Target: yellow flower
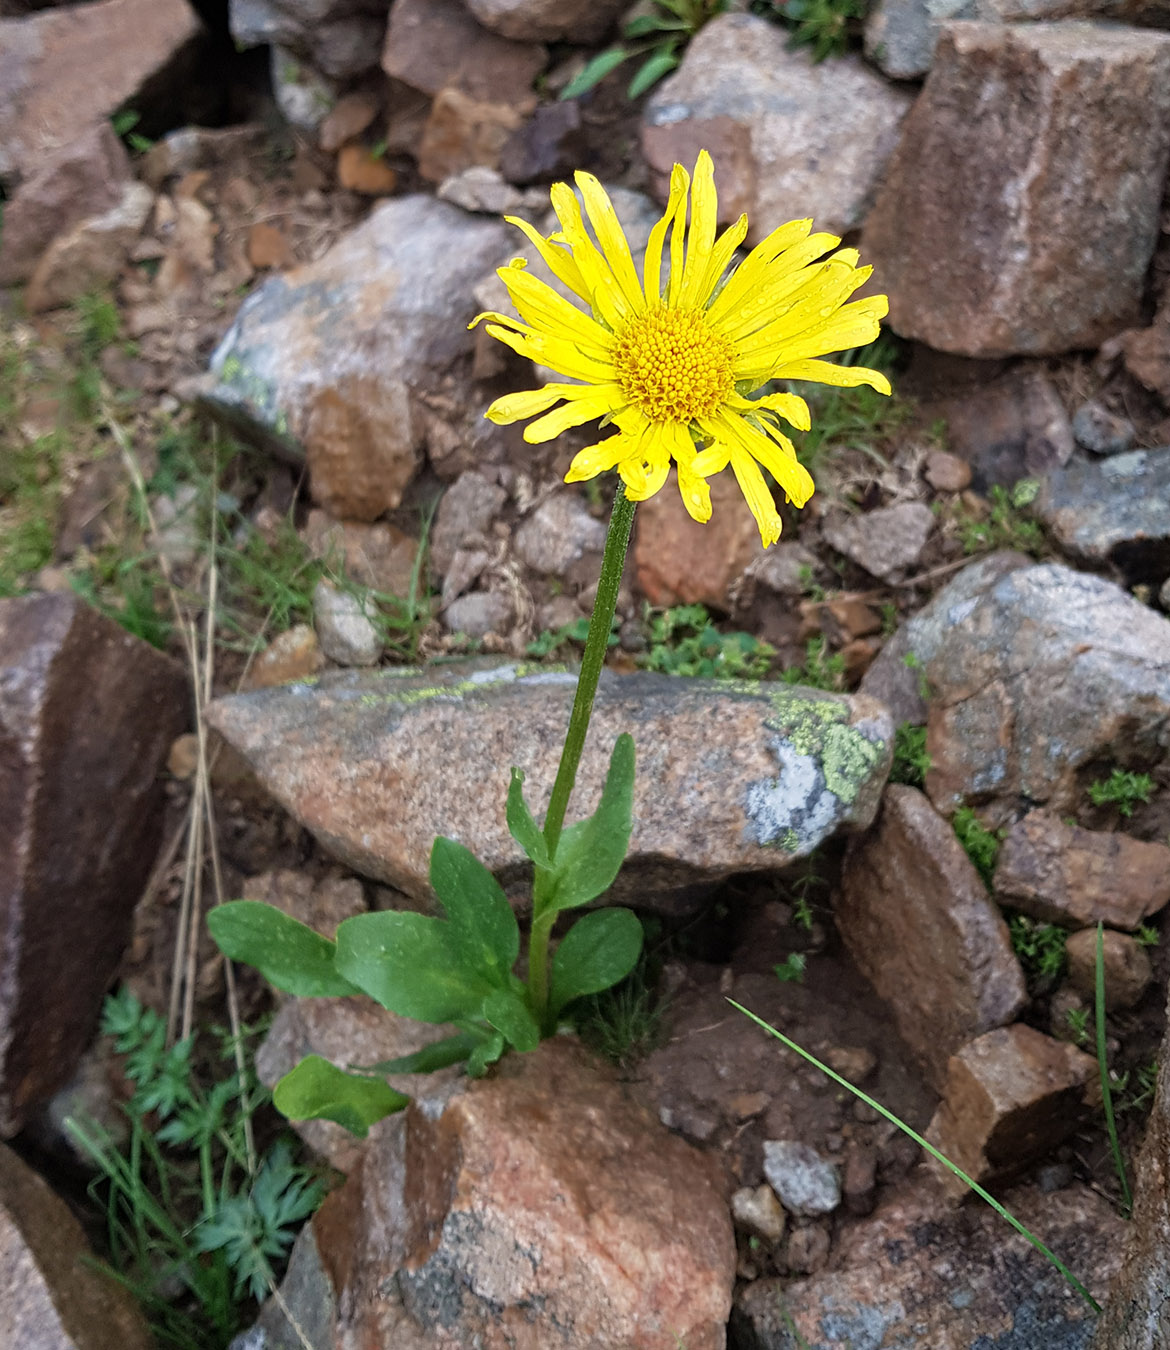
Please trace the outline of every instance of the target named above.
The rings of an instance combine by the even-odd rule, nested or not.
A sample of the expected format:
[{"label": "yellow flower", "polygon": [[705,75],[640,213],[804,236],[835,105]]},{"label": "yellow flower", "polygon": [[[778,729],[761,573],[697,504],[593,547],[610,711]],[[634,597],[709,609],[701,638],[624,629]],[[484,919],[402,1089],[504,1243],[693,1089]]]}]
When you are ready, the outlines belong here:
[{"label": "yellow flower", "polygon": [[[588,314],[531,274],[521,258],[498,270],[521,320],[496,312],[481,314],[492,337],[574,381],[503,396],[485,414],[501,425],[541,414],[523,433],[529,443],[540,443],[597,418],[617,432],[577,453],[565,481],[581,481],[616,468],[632,501],[646,500],[663,486],[673,459],[685,508],[699,522],[711,518],[709,477],[730,465],[767,545],[779,539],[781,522],[761,465],[799,508],[812,496],[813,483],[779,421],[808,431],[811,417],[805,400],[786,391],[750,397],[768,381],[789,379],[843,386],[866,384],[888,395],[891,386],[879,371],[839,366],[814,358],[872,342],[889,305],[884,295],[845,303],[872,273],[835,235],[811,233],[812,220],[793,221],[771,232],[730,275],[727,270],[748,229],[745,215],[716,238],[717,202],[711,156],[702,150],[692,179],[679,163],[673,167],[667,209],[650,233],[641,280],[610,199],[592,174],[574,175],[597,243],[586,230],[577,198],[566,183],[554,184],[550,197],[562,229],[545,238],[525,221],[509,218],[528,238],[556,278],[591,308]],[[668,270],[663,285],[662,266],[669,235]]]}]

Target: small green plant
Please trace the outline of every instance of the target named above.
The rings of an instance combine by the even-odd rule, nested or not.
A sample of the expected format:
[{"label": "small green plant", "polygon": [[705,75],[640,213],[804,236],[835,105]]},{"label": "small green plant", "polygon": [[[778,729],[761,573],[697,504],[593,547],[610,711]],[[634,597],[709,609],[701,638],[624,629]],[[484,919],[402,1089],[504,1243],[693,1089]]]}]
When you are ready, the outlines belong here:
[{"label": "small green plant", "polygon": [[794,952],[788,955],[783,962],[776,964],[773,968],[775,974],[781,983],[803,983],[808,959],[804,953]]},{"label": "small green plant", "polygon": [[1069,1008],[1066,1012],[1066,1021],[1071,1032],[1075,1043],[1079,1046],[1084,1047],[1088,1045],[1091,1038],[1089,1028],[1089,1008]]},{"label": "small green plant", "polygon": [[134,1091],[125,1106],[130,1136],[123,1146],[97,1122],[70,1118],[67,1129],[100,1170],[91,1192],[105,1208],[113,1273],[141,1301],[159,1343],[182,1350],[222,1350],[254,1313],[255,1303],[272,1292],[298,1227],[314,1212],[324,1194],[323,1185],[295,1162],[290,1142],[282,1136],[258,1159],[250,1143],[252,1120],[270,1096],[249,1068],[243,1078],[225,1062],[236,1054],[232,1037],[221,1034],[220,1076],[208,1088],[197,1065],[194,1035],[167,1047],[164,1018],[124,990],[106,999],[101,1030],[113,1040]]},{"label": "small green plant", "polygon": [[714,625],[705,606],[696,604],[678,606],[658,611],[649,611],[649,649],[638,663],[646,668],[670,674],[712,678],[765,678],[776,652],[770,645],[744,632],[721,633]]},{"label": "small green plant", "polygon": [[903,663],[907,668],[918,672],[917,691],[920,699],[927,702],[931,696],[931,689],[929,680],[925,672],[921,658],[914,651],[909,651],[903,658]]},{"label": "small green plant", "polygon": [[1099,806],[1110,804],[1115,805],[1119,814],[1127,818],[1132,816],[1135,804],[1148,802],[1153,790],[1153,782],[1149,774],[1115,768],[1106,779],[1098,780],[1088,785],[1088,794],[1093,804]]},{"label": "small green plant", "polygon": [[1144,947],[1152,947],[1159,945],[1160,935],[1158,929],[1150,925],[1141,924],[1134,935],[1135,942]]},{"label": "small green plant", "polygon": [[1009,931],[1013,950],[1020,962],[1029,985],[1038,984],[1051,985],[1062,975],[1067,962],[1066,946],[1067,932],[1060,926],[1036,920],[1026,915],[1017,913],[1009,917]]},{"label": "small green plant", "polygon": [[[543,658],[557,654],[561,648],[569,644],[583,645],[587,639],[589,626],[589,619],[583,616],[555,630],[546,630],[527,645],[526,650],[529,655],[538,658]],[[615,617],[607,643],[609,649],[619,644],[618,624]]]},{"label": "small green plant", "polygon": [[889,781],[921,788],[925,782],[925,777],[931,766],[931,761],[926,749],[927,727],[915,726],[908,722],[902,722],[895,731],[894,755]]},{"label": "small green plant", "polygon": [[578,1001],[573,1010],[572,1019],[582,1040],[599,1054],[621,1069],[628,1069],[642,1059],[661,1043],[665,1003],[657,994],[649,978],[646,959],[644,955],[631,974],[616,986]]},{"label": "small green plant", "polygon": [[988,496],[988,511],[985,517],[976,516],[968,509],[961,507],[958,522],[959,539],[965,553],[972,554],[989,550],[1010,549],[1038,556],[1044,551],[1045,543],[1043,532],[1039,523],[1027,516],[1026,511],[1039,491],[1039,481],[1025,477],[1009,489],[999,484],[991,486]]},{"label": "small green plant", "polygon": [[753,7],[755,11],[777,19],[791,30],[790,46],[794,48],[805,46],[810,48],[813,60],[819,63],[828,57],[844,55],[869,10],[867,0],[758,0]]},{"label": "small green plant", "polygon": [[573,99],[593,88],[612,71],[629,59],[647,57],[627,87],[627,98],[636,99],[679,65],[686,45],[707,22],[726,9],[728,0],[653,0],[653,8],[648,12],[636,14],[625,22],[622,30],[625,41],[609,47],[590,60],[577,76],[566,85],[559,97],[563,100]]},{"label": "small green plant", "polygon": [[845,663],[842,653],[827,654],[827,639],[821,633],[809,639],[806,646],[806,656],[803,664],[785,669],[779,677],[783,682],[836,692],[842,691],[845,686]]},{"label": "small green plant", "polygon": [[124,109],[114,114],[110,120],[116,135],[136,154],[142,154],[151,149],[154,143],[151,139],[142,135],[134,130],[141,121],[141,113],[132,109]]},{"label": "small green plant", "polygon": [[987,829],[979,820],[972,808],[964,806],[957,809],[952,820],[954,831],[964,849],[985,883],[990,887],[1002,839],[998,834]]}]

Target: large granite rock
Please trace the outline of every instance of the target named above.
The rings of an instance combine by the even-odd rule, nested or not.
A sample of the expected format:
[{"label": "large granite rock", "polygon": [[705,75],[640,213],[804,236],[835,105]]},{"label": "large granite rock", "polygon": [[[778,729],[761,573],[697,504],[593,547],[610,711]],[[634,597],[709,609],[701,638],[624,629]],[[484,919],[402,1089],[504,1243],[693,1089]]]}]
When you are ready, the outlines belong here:
[{"label": "large granite rock", "polygon": [[[461,671],[385,671],[250,693],[219,700],[209,714],[216,728],[252,765],[269,791],[331,851],[355,870],[421,898],[429,897],[427,870],[433,838],[440,833],[462,841],[508,885],[528,875],[522,856],[507,830],[504,809],[511,765],[522,767],[533,812],[543,814],[555,774],[575,687],[576,675],[550,668],[507,665]],[[616,736],[632,732],[639,752],[630,854],[613,892],[649,908],[677,908],[698,887],[738,872],[772,870],[805,855],[838,830],[865,828],[873,818],[891,759],[892,726],[884,707],[871,701],[778,684],[699,681],[645,673],[617,677],[606,672],[602,679],[569,818],[594,810]]]},{"label": "large granite rock", "polygon": [[548,58],[546,48],[533,41],[516,42],[480,27],[461,0],[398,0],[392,5],[381,62],[386,74],[432,97],[450,85],[477,99],[514,98],[517,93],[527,93]]},{"label": "large granite rock", "polygon": [[231,35],[239,47],[276,45],[305,59],[326,76],[336,80],[348,80],[377,69],[387,20],[387,0],[229,0],[228,12]]},{"label": "large granite rock", "polygon": [[0,1136],[16,1133],[29,1107],[46,1099],[69,1078],[94,1029],[102,1000],[128,939],[132,912],[152,866],[162,830],[161,768],[187,717],[185,676],[178,666],[69,594],[44,594],[0,603],[0,860]]},{"label": "large granite rock", "polygon": [[1138,450],[1093,461],[1075,460],[1046,478],[1032,509],[1067,554],[1096,565],[1111,564],[1130,582],[1161,582],[1170,572],[1170,447],[1148,450]]},{"label": "large granite rock", "polygon": [[957,22],[944,28],[926,86],[907,120],[864,235],[864,252],[890,296],[890,322],[898,332],[945,351],[979,357],[1055,353],[1097,345],[1135,320],[1158,231],[1161,194],[1170,148],[1170,34],[1072,22],[1026,25]]},{"label": "large granite rock", "polygon": [[93,1256],[81,1227],[62,1199],[10,1149],[0,1144],[0,1343],[12,1350],[151,1350],[154,1342],[134,1298],[114,1279],[94,1268]]},{"label": "large granite rock", "polygon": [[1170,622],[1111,582],[1055,564],[1024,565],[1020,555],[996,554],[964,570],[903,628],[866,674],[861,690],[904,711],[918,685],[929,690],[927,748],[933,764],[926,778],[926,790],[938,809],[948,814],[962,803],[980,803],[991,825],[1015,819],[1026,809],[1042,804],[1058,814],[1076,810],[1087,780],[1101,763],[1146,768],[1165,761],[1170,744]]},{"label": "large granite rock", "polygon": [[[872,1350],[1085,1350],[1092,1332],[1092,1311],[1051,1265],[987,1206],[977,1205],[950,1212],[938,1194],[919,1183],[887,1199],[871,1217],[844,1234],[824,1272],[796,1282],[767,1279],[748,1284],[738,1296],[731,1326],[740,1350],[793,1350],[792,1322],[810,1350],[834,1350],[848,1346]],[[1011,1211],[1048,1243],[1099,1298],[1117,1267],[1125,1225],[1109,1201],[1080,1184],[1050,1194],[1022,1185],[1001,1197]]]},{"label": "large granite rock", "polygon": [[187,0],[99,0],[95,3],[68,4],[26,17],[0,20],[0,180],[33,178],[44,166],[45,156],[60,152],[84,132],[128,104],[140,110],[175,73],[181,57],[203,30]]},{"label": "large granite rock", "polygon": [[1025,981],[1012,947],[1007,926],[951,828],[917,789],[893,784],[887,789],[876,828],[849,848],[835,907],[836,926],[851,957],[891,1010],[898,1032],[918,1057],[936,1086],[944,1081],[949,1058],[974,1037],[1012,1021],[1026,1001]]},{"label": "large granite rock", "polygon": [[626,6],[626,0],[466,0],[467,8],[483,26],[506,37],[526,41],[564,41],[586,44],[602,39]]},{"label": "large granite rock", "polygon": [[681,67],[656,89],[645,109],[642,138],[644,154],[654,172],[659,195],[665,199],[670,170],[676,161],[691,167],[700,149],[710,150],[716,164],[721,220],[731,221],[748,212],[753,243],[792,217],[812,215],[818,228],[840,234],[861,224],[897,142],[900,125],[910,106],[911,96],[882,80],[853,56],[815,64],[806,50],[791,50],[785,30],[761,17],[736,12],[712,19],[688,45]]},{"label": "large granite rock", "polygon": [[334,516],[371,521],[398,503],[421,461],[427,417],[419,399],[473,344],[466,327],[475,312],[471,286],[505,250],[507,227],[419,194],[387,201],[316,262],[270,279],[245,302],[210,363],[214,382],[203,397],[212,412],[231,421],[244,432],[307,460],[314,498]]}]

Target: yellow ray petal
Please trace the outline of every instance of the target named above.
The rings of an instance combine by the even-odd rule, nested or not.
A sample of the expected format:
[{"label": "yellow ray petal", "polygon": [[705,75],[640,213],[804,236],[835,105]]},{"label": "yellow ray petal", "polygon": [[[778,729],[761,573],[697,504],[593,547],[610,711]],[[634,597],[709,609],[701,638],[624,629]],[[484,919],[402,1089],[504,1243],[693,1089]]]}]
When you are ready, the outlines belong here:
[{"label": "yellow ray petal", "polygon": [[612,382],[616,379],[616,371],[611,363],[594,359],[584,354],[570,342],[544,333],[533,333],[521,327],[515,330],[497,325],[488,325],[487,332],[493,337],[509,346],[520,355],[570,378],[593,384]]},{"label": "yellow ray petal", "polygon": [[559,407],[552,410],[528,425],[524,432],[524,440],[531,444],[540,444],[552,439],[571,427],[578,426],[613,412],[621,405],[623,400],[620,388],[616,384],[597,388],[579,387],[581,392]]},{"label": "yellow ray petal", "polygon": [[549,383],[537,390],[515,392],[496,399],[488,408],[485,416],[496,424],[505,425],[530,417],[549,408],[563,396],[561,390],[570,386]]},{"label": "yellow ray petal", "polygon": [[733,411],[746,414],[763,410],[776,412],[793,426],[802,431],[810,430],[811,424],[811,415],[807,402],[802,398],[792,393],[776,393],[755,399],[748,399],[734,393],[726,402],[726,406]]},{"label": "yellow ray petal", "polygon": [[869,279],[873,268],[858,269],[827,263],[823,267],[813,270],[797,291],[788,295],[768,313],[762,313],[753,319],[752,332],[724,333],[737,345],[742,355],[769,345],[774,346],[792,337],[808,333],[832,320],[833,315],[843,307],[850,296]]},{"label": "yellow ray petal", "polygon": [[569,337],[588,352],[604,357],[612,345],[612,335],[591,316],[579,309],[540,279],[533,276],[524,268],[509,266],[497,270],[504,283],[511,300],[522,318],[531,325],[563,337]]},{"label": "yellow ray petal", "polygon": [[602,322],[612,329],[619,328],[632,311],[607,261],[589,236],[584,224],[579,203],[571,188],[566,183],[554,183],[550,194],[554,209],[561,223],[563,235],[581,272],[588,294],[589,302]]},{"label": "yellow ray petal", "polygon": [[773,372],[773,378],[812,382],[837,387],[856,387],[866,384],[884,395],[890,395],[892,391],[888,378],[880,372],[866,367],[837,365],[826,361],[806,360],[786,361]]},{"label": "yellow ray petal", "polygon": [[585,208],[604,256],[631,311],[635,313],[645,312],[645,300],[637,275],[629,245],[609,197],[593,174],[578,171],[574,178],[584,198]]},{"label": "yellow ray petal", "polygon": [[661,299],[661,277],[662,255],[667,229],[679,210],[685,211],[687,190],[686,171],[677,163],[672,169],[668,201],[664,214],[651,229],[644,260],[644,290],[648,303],[652,305]]},{"label": "yellow ray petal", "polygon": [[771,494],[761,471],[754,459],[745,450],[735,447],[731,453],[730,462],[741,490],[758,526],[763,546],[767,548],[779,539],[781,532],[781,521]]},{"label": "yellow ray petal", "polygon": [[522,231],[536,249],[543,260],[553,274],[588,304],[589,294],[580,270],[570,251],[547,240],[527,221],[517,217],[505,216],[506,221]]},{"label": "yellow ray petal", "polygon": [[709,314],[713,322],[730,313],[747,297],[751,295],[768,268],[776,258],[788,251],[809,235],[813,222],[810,218],[790,222],[779,227],[753,248],[729,279],[726,285],[712,304]]},{"label": "yellow ray petal", "polygon": [[619,433],[584,448],[575,455],[565,476],[565,481],[569,483],[589,480],[602,473],[616,468],[620,462],[629,458],[637,443],[637,438]]},{"label": "yellow ray petal", "polygon": [[[671,307],[676,307],[683,280],[684,266],[684,245],[687,213],[684,205],[680,206],[674,217],[670,241],[670,262],[666,304]],[[690,178],[688,172],[680,165],[676,165],[684,193],[689,189]]]},{"label": "yellow ray petal", "polygon": [[742,214],[737,221],[727,228],[714,244],[699,291],[697,303],[704,304],[729,265],[736,251],[746,236],[749,224],[747,214]]},{"label": "yellow ray petal", "polygon": [[706,523],[710,518],[712,511],[709,483],[695,470],[696,448],[688,430],[680,424],[670,424],[667,434],[668,444],[677,467],[677,482],[685,508],[690,516],[701,523]]},{"label": "yellow ray petal", "polygon": [[691,184],[690,223],[682,281],[677,303],[680,308],[694,308],[704,297],[702,286],[711,257],[717,222],[717,196],[714,184],[714,167],[709,153],[704,149],[699,152]]}]

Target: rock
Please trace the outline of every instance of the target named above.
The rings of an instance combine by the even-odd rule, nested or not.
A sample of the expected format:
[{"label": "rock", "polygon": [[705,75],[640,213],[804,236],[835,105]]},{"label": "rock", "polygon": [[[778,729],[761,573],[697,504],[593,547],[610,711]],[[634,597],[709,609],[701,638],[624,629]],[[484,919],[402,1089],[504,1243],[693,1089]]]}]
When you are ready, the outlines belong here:
[{"label": "rock", "polygon": [[132,176],[127,152],[107,121],[83,130],[65,146],[45,154],[39,167],[18,189],[4,207],[4,228],[0,240],[0,286],[25,282],[31,276],[40,257],[55,236],[88,218],[101,215],[119,204],[126,184]]},{"label": "rock", "polygon": [[890,295],[890,322],[897,332],[948,352],[985,357],[1093,348],[1134,321],[1158,231],[1160,187],[1170,141],[1170,35],[1072,22],[1013,25],[959,22],[944,27],[925,88],[910,115],[865,229],[863,249]]},{"label": "rock", "polygon": [[1125,453],[1132,445],[1136,432],[1133,424],[1128,418],[1110,412],[1098,402],[1090,400],[1082,405],[1074,415],[1072,423],[1073,434],[1077,444],[1084,449],[1094,454],[1105,456]]},{"label": "rock", "polygon": [[834,911],[838,930],[854,962],[890,1007],[896,1027],[936,1084],[943,1080],[949,1057],[977,1035],[1011,1021],[1027,1001],[1024,979],[1005,924],[949,823],[936,813],[924,795],[909,786],[888,786],[876,828],[849,848]]},{"label": "rock", "polygon": [[234,1338],[226,1350],[307,1350],[324,1350],[332,1345],[337,1313],[337,1298],[332,1278],[323,1265],[312,1224],[305,1224],[298,1233],[291,1250],[287,1267],[278,1294],[266,1300],[253,1327]]},{"label": "rock", "polygon": [[138,178],[158,192],[167,180],[229,161],[235,155],[253,152],[268,141],[270,130],[260,123],[253,122],[218,128],[191,126],[181,127],[162,136],[135,162]]},{"label": "rock", "polygon": [[657,86],[644,111],[642,147],[663,201],[673,163],[693,165],[700,149],[709,149],[718,168],[720,219],[729,222],[747,211],[751,228],[748,239],[752,244],[798,213],[814,217],[817,228],[840,234],[861,225],[898,139],[900,125],[910,106],[910,95],[889,85],[852,55],[818,65],[805,50],[791,50],[785,30],[760,16],[736,13],[715,16],[688,44],[680,69]]},{"label": "rock", "polygon": [[382,100],[373,94],[366,92],[352,92],[341,97],[323,120],[318,130],[318,143],[321,149],[329,154],[335,153],[348,142],[357,138],[372,125],[382,111]]},{"label": "rock", "polygon": [[98,1168],[92,1155],[69,1130],[69,1121],[77,1121],[85,1125],[95,1124],[116,1149],[122,1151],[130,1140],[130,1123],[121,1098],[112,1081],[115,1076],[124,1084],[120,1065],[115,1067],[107,1045],[98,1039],[84,1053],[77,1069],[69,1081],[26,1121],[24,1131],[38,1148],[84,1173],[94,1174]]},{"label": "rock", "polygon": [[373,666],[380,660],[383,649],[382,640],[371,617],[369,603],[351,592],[341,590],[323,578],[318,582],[313,594],[314,625],[324,655],[342,666]]},{"label": "rock", "polygon": [[1046,477],[1032,509],[1067,554],[1095,565],[1112,564],[1130,582],[1160,582],[1170,569],[1170,447],[1152,450],[1137,450],[1096,461],[1075,461]]},{"label": "rock", "polygon": [[342,147],[338,155],[337,166],[338,182],[342,188],[367,196],[385,196],[394,191],[398,180],[395,170],[387,164],[384,158],[373,155],[367,147],[357,144],[350,144]]},{"label": "rock", "polygon": [[1068,824],[1048,811],[1035,810],[1011,827],[1000,848],[992,885],[998,901],[1042,921],[1074,928],[1094,927],[1100,921],[1110,927],[1132,931],[1170,902],[1170,848],[1165,843],[1140,841],[1124,834],[1097,832]]},{"label": "rock", "polygon": [[769,1139],[764,1142],[764,1175],[786,1210],[793,1214],[809,1216],[831,1213],[841,1204],[841,1188],[838,1170],[809,1145],[797,1141]]},{"label": "rock", "polygon": [[0,1144],[0,1288],[5,1291],[0,1307],[0,1343],[22,1350],[150,1350],[154,1341],[132,1296],[110,1276],[95,1268],[94,1258],[81,1227],[65,1202],[10,1149]]},{"label": "rock", "polygon": [[254,689],[265,688],[312,679],[322,667],[323,659],[315,630],[308,624],[298,624],[275,637],[253,663],[246,687]]},{"label": "rock", "polygon": [[710,479],[712,514],[706,525],[693,520],[685,509],[673,471],[662,491],[639,506],[635,519],[633,552],[639,588],[653,604],[662,607],[698,603],[724,611],[731,610],[733,590],[745,570],[766,558],[753,517],[748,510],[733,474],[720,474]]},{"label": "rock", "polygon": [[771,1185],[763,1184],[755,1187],[742,1187],[731,1196],[731,1212],[737,1226],[750,1234],[773,1244],[778,1243],[785,1233],[786,1214]]},{"label": "rock", "polygon": [[242,889],[242,898],[267,903],[332,940],[337,926],[346,919],[365,912],[368,908],[360,881],[353,877],[334,875],[316,878],[308,873],[294,869],[277,869],[247,878]]},{"label": "rock", "polygon": [[453,85],[443,89],[436,95],[423,130],[418,150],[419,171],[424,178],[440,183],[475,166],[483,166],[494,169],[498,166],[502,148],[534,104],[534,97],[511,102],[477,97]]},{"label": "rock", "polygon": [[1164,303],[1159,309],[1151,327],[1131,330],[1121,336],[1121,344],[1127,371],[1144,386],[1158,394],[1164,403],[1170,403],[1170,305]]},{"label": "rock", "polygon": [[277,44],[270,47],[270,67],[273,96],[280,113],[289,125],[311,136],[319,136],[319,128],[338,98],[339,86],[306,60]]},{"label": "rock", "polygon": [[382,67],[386,74],[432,97],[446,86],[454,85],[473,96],[488,100],[504,92],[527,94],[547,61],[547,50],[536,42],[514,42],[482,28],[459,0],[394,0],[382,56]]},{"label": "rock", "polygon": [[292,264],[294,260],[291,246],[285,234],[279,229],[264,222],[257,222],[249,229],[246,247],[247,260],[252,267],[258,270],[273,268],[284,268]]},{"label": "rock", "polygon": [[496,168],[476,164],[464,169],[443,181],[437,191],[437,196],[465,210],[496,215],[541,212],[547,207],[548,197],[542,189],[522,191],[506,180]]},{"label": "rock", "polygon": [[793,598],[800,597],[807,591],[816,571],[817,558],[800,543],[782,541],[761,552],[748,564],[737,582],[731,583],[737,605],[747,608],[760,599],[770,596]]},{"label": "rock", "polygon": [[143,229],[154,203],[154,193],[142,183],[131,181],[124,184],[121,197],[116,205],[101,214],[86,218],[52,240],[33,271],[25,295],[25,306],[31,314],[64,306],[113,281],[125,263],[131,247]]},{"label": "rock", "polygon": [[575,490],[561,490],[549,497],[521,524],[514,537],[514,547],[518,556],[536,572],[551,576],[562,577],[586,555],[594,555],[592,572],[596,574],[606,535],[606,525],[590,513],[579,492]]},{"label": "rock", "polygon": [[526,121],[508,140],[501,151],[500,171],[508,183],[521,185],[558,179],[569,180],[574,168],[585,161],[586,150],[582,116],[578,99],[539,104]]},{"label": "rock", "polygon": [[49,155],[55,155],[124,106],[142,110],[147,95],[173,84],[189,47],[203,30],[187,0],[98,0],[94,3],[64,5],[23,18],[0,20],[0,180],[35,178]]},{"label": "rock", "polygon": [[945,813],[968,801],[981,801],[986,823],[996,826],[1041,803],[1058,815],[1074,811],[1082,800],[1082,775],[1101,762],[1148,767],[1165,758],[1161,729],[1170,715],[1170,622],[1109,581],[1055,564],[1023,565],[1020,555],[1001,552],[966,568],[907,623],[883,653],[862,681],[863,693],[886,700],[922,679],[930,689],[927,749],[933,764],[925,782],[932,801]]},{"label": "rock", "polygon": [[879,508],[864,514],[828,516],[821,530],[829,545],[855,562],[874,576],[887,581],[901,579],[918,561],[935,524],[935,518],[929,507],[920,502],[906,502],[893,506]]},{"label": "rock", "polygon": [[872,1212],[875,1204],[876,1188],[877,1150],[872,1147],[852,1147],[847,1153],[842,1179],[842,1189],[844,1205],[847,1213],[854,1216],[865,1216]]},{"label": "rock", "polygon": [[347,577],[358,584],[389,595],[408,597],[419,550],[419,541],[387,522],[379,521],[369,525],[334,520],[323,510],[310,510],[301,538],[315,557],[329,559],[341,564]]},{"label": "rock", "polygon": [[401,1131],[384,1131],[371,1139],[351,1204],[363,1207],[349,1231],[326,1239],[320,1219],[314,1221],[326,1268],[343,1272],[340,1306],[349,1310],[339,1342],[414,1350],[442,1343],[454,1350],[558,1350],[674,1350],[681,1340],[691,1350],[723,1347],[736,1261],[732,1227],[720,1176],[711,1161],[662,1129],[613,1077],[569,1038],[553,1038],[528,1055],[507,1057],[493,1077],[471,1083],[451,1098],[439,1118],[408,1108]]},{"label": "rock", "polygon": [[793,1228],[785,1248],[784,1260],[790,1272],[796,1274],[811,1274],[823,1268],[828,1259],[831,1243],[830,1234],[826,1228],[816,1223]]},{"label": "rock", "polygon": [[[925,1134],[930,1143],[975,1180],[986,1184],[1010,1179],[1061,1144],[1079,1125],[1086,1102],[1086,1088],[1097,1081],[1097,1061],[1068,1043],[1054,1040],[1023,1024],[988,1031],[950,1057],[940,1105]],[[957,1200],[968,1193],[968,1186],[931,1158],[927,1165],[936,1172],[944,1191]]]},{"label": "rock", "polygon": [[151,511],[156,529],[151,536],[151,542],[161,556],[172,566],[187,566],[199,556],[205,541],[196,516],[199,509],[200,490],[194,483],[181,483],[176,486],[173,496],[160,494],[151,501]]},{"label": "rock", "polygon": [[[313,687],[262,691],[219,700],[210,715],[227,740],[249,760],[273,795],[351,869],[426,899],[429,852],[437,829],[460,840],[509,884],[528,874],[503,820],[509,766],[523,767],[529,803],[541,815],[558,763],[576,677],[550,669],[471,663],[460,671],[329,676]],[[839,829],[864,828],[872,818],[891,757],[892,727],[883,709],[870,701],[764,682],[749,692],[731,683],[684,680],[648,673],[619,677],[604,671],[576,790],[574,813],[593,810],[617,734],[634,730],[639,754],[630,858],[613,894],[635,894],[646,907],[680,904],[693,888],[737,872],[777,869],[806,854]]]},{"label": "rock", "polygon": [[[1131,1008],[1140,1002],[1153,978],[1151,960],[1143,948],[1133,937],[1107,929],[1103,933],[1104,998],[1106,1011]],[[1068,979],[1076,990],[1090,1000],[1095,998],[1097,933],[1093,928],[1069,935],[1065,948],[1068,964]]]},{"label": "rock", "polygon": [[434,571],[442,576],[450,568],[456,552],[470,536],[484,536],[507,499],[507,492],[473,469],[462,474],[447,489],[440,501],[430,536],[429,554]]},{"label": "rock", "polygon": [[170,747],[187,720],[187,686],[182,668],[69,594],[39,594],[0,602],[0,819],[5,820],[0,898],[0,1136],[16,1133],[27,1110],[68,1081],[91,1035],[130,931],[131,915],[152,866],[164,827],[160,775]]},{"label": "rock", "polygon": [[1040,476],[1068,462],[1075,446],[1071,425],[1062,401],[1050,380],[1034,369],[1011,370],[987,384],[964,390],[930,403],[926,416],[946,421],[948,445],[971,466],[967,473],[981,492],[996,484],[1011,486],[1024,476]]},{"label": "rock", "polygon": [[503,635],[507,632],[516,617],[514,604],[511,598],[500,591],[475,591],[458,597],[449,604],[442,613],[443,623],[449,632],[462,634],[473,640],[480,640],[491,634]]},{"label": "rock", "polygon": [[[735,1345],[757,1350],[792,1350],[792,1324],[810,1347],[935,1350],[1085,1350],[1094,1313],[1046,1260],[987,1206],[973,1205],[949,1212],[936,1191],[919,1181],[891,1195],[869,1219],[842,1230],[830,1267],[806,1280],[762,1279],[740,1288],[730,1326]],[[1001,1197],[1011,1211],[1046,1240],[1100,1298],[1119,1262],[1125,1226],[1110,1201],[1078,1183],[1054,1194],[1042,1194],[1033,1186],[1022,1186]]]},{"label": "rock", "polygon": [[466,0],[468,9],[483,26],[506,37],[521,40],[548,42],[564,41],[587,46],[604,38],[626,6],[626,0]]},{"label": "rock", "polygon": [[334,516],[369,522],[398,504],[420,461],[426,421],[416,397],[471,349],[472,337],[465,328],[475,312],[470,286],[504,250],[507,226],[471,216],[428,197],[413,195],[387,200],[319,260],[270,279],[246,301],[212,359],[213,387],[203,397],[209,409],[255,438],[307,459],[314,499]]},{"label": "rock", "polygon": [[334,81],[348,81],[377,69],[386,25],[386,3],[375,0],[229,0],[228,15],[231,35],[239,49],[265,45],[277,46],[304,60]]},{"label": "rock", "polygon": [[936,491],[953,492],[960,492],[970,486],[972,479],[972,470],[968,461],[947,451],[937,450],[931,452],[927,457],[924,473],[927,481]]},{"label": "rock", "polygon": [[1166,1290],[1170,1287],[1170,1250],[1164,1237],[1170,1229],[1170,1188],[1167,1183],[1170,1154],[1170,1026],[1158,1052],[1157,1088],[1145,1136],[1135,1164],[1133,1217],[1126,1234],[1123,1265],[1111,1289],[1091,1343],[1091,1350],[1163,1350],[1165,1343]]}]

